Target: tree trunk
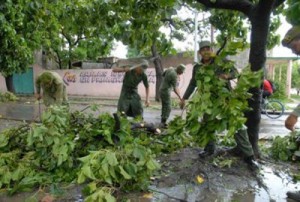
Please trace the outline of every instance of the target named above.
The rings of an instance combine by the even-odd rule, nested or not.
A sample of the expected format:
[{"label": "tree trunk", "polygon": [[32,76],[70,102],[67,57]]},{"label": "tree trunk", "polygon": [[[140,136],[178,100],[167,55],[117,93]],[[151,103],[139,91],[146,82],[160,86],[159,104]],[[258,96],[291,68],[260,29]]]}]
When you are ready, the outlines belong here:
[{"label": "tree trunk", "polygon": [[5,79],[7,90],[10,92],[15,93],[15,90],[13,84],[13,75],[8,75],[10,76],[6,76]]},{"label": "tree trunk", "polygon": [[[252,12],[250,17],[250,21],[252,26],[251,37],[251,42],[249,62],[250,62],[252,71],[258,71],[265,67],[266,57],[266,49],[267,39],[269,28],[270,22],[270,18],[272,6],[268,7],[265,5],[258,4]],[[262,95],[261,90],[258,86],[257,88],[253,88],[248,91],[253,94],[252,98],[248,100],[249,106],[252,110],[245,113],[245,115],[247,118],[246,125],[248,129],[247,130],[250,142],[254,151],[255,156],[260,159],[260,154],[258,145],[259,135],[259,129],[261,117],[261,110],[260,106],[261,102],[261,97]],[[261,78],[261,82],[264,80]]]},{"label": "tree trunk", "polygon": [[69,45],[69,54],[68,65],[68,69],[72,69],[72,48],[70,42]]},{"label": "tree trunk", "polygon": [[[243,0],[220,0],[216,1],[204,0],[196,0],[209,8],[223,9],[234,10],[239,11],[243,13],[248,17],[250,21],[252,26],[251,33],[251,39],[250,56],[249,60],[251,67],[251,71],[258,71],[263,68],[264,68],[266,59],[266,49],[267,39],[270,23],[271,12],[279,6],[283,4],[285,0],[261,0],[257,1]],[[248,90],[253,94],[252,98],[248,100],[249,106],[252,110],[245,113],[247,119],[246,126],[248,127],[248,131],[249,139],[251,143],[256,157],[260,157],[258,145],[259,127],[261,116],[260,104],[261,100],[261,89],[259,87]],[[261,80],[262,83],[262,77]]]},{"label": "tree trunk", "polygon": [[58,65],[59,69],[62,69],[62,59],[61,58],[58,50],[54,50],[54,51],[56,55],[55,61]]},{"label": "tree trunk", "polygon": [[159,90],[162,80],[163,68],[162,64],[161,59],[158,54],[157,52],[156,45],[154,44],[151,46],[152,56],[155,58],[154,63],[156,74],[156,86],[155,97],[155,101],[160,101],[160,97]]}]

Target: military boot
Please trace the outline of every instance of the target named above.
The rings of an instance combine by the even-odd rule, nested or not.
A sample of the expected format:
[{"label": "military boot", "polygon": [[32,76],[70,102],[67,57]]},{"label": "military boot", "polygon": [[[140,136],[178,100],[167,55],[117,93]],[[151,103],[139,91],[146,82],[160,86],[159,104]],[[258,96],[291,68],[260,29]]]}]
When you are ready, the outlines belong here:
[{"label": "military boot", "polygon": [[165,128],[166,129],[168,125],[167,126],[166,119],[163,119],[162,117],[161,121],[160,128]]},{"label": "military boot", "polygon": [[252,156],[246,157],[245,156],[244,160],[247,164],[251,170],[255,170],[259,169],[259,164],[255,159],[253,155]]},{"label": "military boot", "polygon": [[198,154],[200,158],[204,158],[212,155],[215,153],[216,146],[214,141],[210,141],[206,146],[203,151],[202,151]]},{"label": "military boot", "polygon": [[300,191],[291,191],[287,192],[287,197],[290,199],[292,199],[296,201],[300,201]]}]

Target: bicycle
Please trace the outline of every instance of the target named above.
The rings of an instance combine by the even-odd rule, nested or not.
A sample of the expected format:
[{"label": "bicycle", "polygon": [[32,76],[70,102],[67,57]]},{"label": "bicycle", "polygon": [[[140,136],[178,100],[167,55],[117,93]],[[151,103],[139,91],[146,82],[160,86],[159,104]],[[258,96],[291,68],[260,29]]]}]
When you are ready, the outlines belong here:
[{"label": "bicycle", "polygon": [[261,107],[261,113],[266,115],[268,117],[272,119],[276,119],[282,116],[285,110],[284,105],[278,100],[273,99],[269,99],[266,97],[267,98],[262,98]]}]

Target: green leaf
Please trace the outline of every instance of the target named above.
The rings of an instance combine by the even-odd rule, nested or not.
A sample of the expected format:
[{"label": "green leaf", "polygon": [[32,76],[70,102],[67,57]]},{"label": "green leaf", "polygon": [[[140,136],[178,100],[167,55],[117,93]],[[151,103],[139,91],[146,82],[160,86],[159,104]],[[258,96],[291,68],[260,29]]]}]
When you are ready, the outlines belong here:
[{"label": "green leaf", "polygon": [[160,165],[153,159],[149,159],[151,160],[147,161],[146,165],[149,170],[155,170],[160,168]]},{"label": "green leaf", "polygon": [[110,194],[106,194],[105,197],[106,202],[116,202],[116,198],[114,197]]},{"label": "green leaf", "polygon": [[131,176],[124,170],[122,166],[118,166],[120,171],[120,173],[124,178],[128,180],[131,179]]},{"label": "green leaf", "polygon": [[136,165],[132,163],[129,163],[125,165],[124,168],[125,169],[127,173],[129,173],[130,176],[136,176],[137,170],[138,170]]},{"label": "green leaf", "polygon": [[104,180],[105,180],[105,182],[111,185],[113,184],[112,178],[108,176],[106,176]]},{"label": "green leaf", "polygon": [[80,172],[78,177],[77,182],[80,184],[84,182],[85,182],[86,178],[85,174],[82,172]]},{"label": "green leaf", "polygon": [[204,82],[208,82],[212,79],[211,78],[207,76],[204,78]]},{"label": "green leaf", "polygon": [[287,161],[288,159],[288,155],[284,152],[280,152],[279,155],[279,159],[283,161]]},{"label": "green leaf", "polygon": [[85,165],[85,166],[81,168],[83,174],[87,177],[91,179],[95,179],[95,177],[92,171],[90,166]]},{"label": "green leaf", "polygon": [[8,144],[9,138],[8,134],[4,133],[5,134],[1,134],[0,137],[0,148],[4,147]]},{"label": "green leaf", "polygon": [[97,188],[97,183],[96,182],[92,182],[88,184],[89,192],[94,192]]},{"label": "green leaf", "polygon": [[113,178],[116,180],[118,180],[117,175],[116,177],[115,169],[109,169],[109,173],[112,177]]},{"label": "green leaf", "polygon": [[144,147],[140,146],[139,147],[135,147],[133,151],[133,155],[134,157],[140,159],[138,160],[143,161],[145,159],[146,153],[146,149]]},{"label": "green leaf", "polygon": [[109,165],[114,166],[118,165],[118,161],[116,157],[116,154],[112,152],[108,152],[106,155],[106,159],[107,159]]}]

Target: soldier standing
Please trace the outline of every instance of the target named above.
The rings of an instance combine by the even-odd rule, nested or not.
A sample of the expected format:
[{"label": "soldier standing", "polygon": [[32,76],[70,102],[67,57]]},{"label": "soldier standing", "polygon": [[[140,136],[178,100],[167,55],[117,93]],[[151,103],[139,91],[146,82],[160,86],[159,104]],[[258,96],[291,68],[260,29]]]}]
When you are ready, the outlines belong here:
[{"label": "soldier standing", "polygon": [[143,82],[144,86],[145,86],[146,96],[145,106],[148,107],[149,105],[149,85],[147,75],[145,74],[145,70],[147,69],[149,65],[147,61],[143,61],[143,63],[130,67],[117,67],[113,68],[113,72],[125,72],[121,93],[118,102],[118,111],[123,112],[128,116],[133,117],[143,116],[143,108],[140,95],[138,93],[138,86],[140,82]]},{"label": "soldier standing", "polygon": [[[294,26],[287,32],[283,40],[282,41],[282,45],[292,50],[293,52],[294,53],[298,55],[300,54],[300,26]],[[297,122],[300,115],[300,104],[298,104],[298,105],[293,111],[287,118],[285,121],[285,127],[290,130],[293,131],[295,130],[295,125]],[[300,201],[300,191],[291,191],[287,192],[288,199],[289,198],[290,198],[297,201]]]},{"label": "soldier standing", "polygon": [[[293,52],[294,53],[298,55],[300,54],[300,26],[294,26],[287,32],[283,40],[282,41],[282,45],[285,47],[290,48]],[[298,118],[300,115],[300,103],[288,117],[285,122],[285,124],[286,128],[292,131],[296,130],[295,129],[294,127],[297,122]]]},{"label": "soldier standing", "polygon": [[[54,72],[47,71],[42,73],[42,74],[38,76],[35,83],[37,92],[36,97],[39,101],[42,97],[44,103],[47,107],[51,105],[57,105],[68,104],[68,100],[65,86],[62,79],[58,73]],[[42,88],[43,95],[41,95],[41,90]]]},{"label": "soldier standing", "polygon": [[[215,67],[216,76],[220,78],[228,81],[226,84],[228,90],[231,90],[230,80],[236,78],[237,74],[237,70],[233,67],[231,69],[229,73],[224,72],[223,69],[215,64],[213,56],[214,54],[209,41],[202,41],[199,45],[199,53],[202,59],[200,63],[195,64],[193,68],[192,77],[188,86],[182,100],[181,107],[183,108],[185,104],[185,100],[187,100],[194,91],[197,86],[196,75],[197,71],[198,71],[202,68],[204,68],[209,65],[214,65]],[[237,152],[239,155],[243,155],[245,162],[253,169],[258,168],[258,164],[254,159],[254,154],[253,149],[249,141],[249,138],[246,129],[242,129],[237,131],[235,135],[235,140],[237,144],[233,151]],[[203,157],[214,154],[215,150],[215,141],[211,140],[205,147],[204,151],[199,154],[202,158]],[[205,114],[202,121],[205,123]]]},{"label": "soldier standing", "polygon": [[163,81],[160,87],[160,95],[162,104],[161,119],[161,123],[162,127],[167,127],[166,122],[169,117],[171,110],[171,90],[173,89],[175,93],[178,97],[181,102],[181,98],[179,90],[177,84],[177,79],[179,75],[183,74],[185,67],[182,63],[176,69],[172,68],[172,67],[166,70],[163,74]]}]

